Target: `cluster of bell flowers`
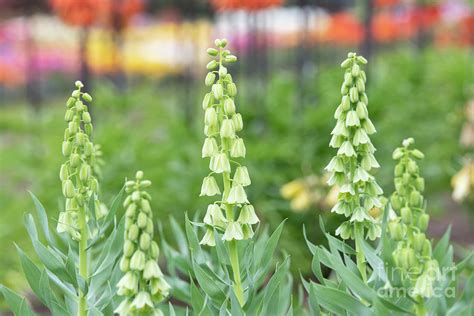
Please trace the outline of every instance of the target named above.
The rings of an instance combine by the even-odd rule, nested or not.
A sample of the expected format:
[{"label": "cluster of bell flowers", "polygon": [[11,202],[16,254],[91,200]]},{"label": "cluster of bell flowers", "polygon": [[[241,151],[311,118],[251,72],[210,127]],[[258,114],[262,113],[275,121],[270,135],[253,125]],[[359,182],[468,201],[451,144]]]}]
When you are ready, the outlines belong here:
[{"label": "cluster of bell flowers", "polygon": [[[236,112],[235,97],[237,93],[237,88],[225,64],[234,62],[238,59],[226,48],[228,42],[224,39],[219,39],[214,42],[217,48],[208,48],[207,53],[213,59],[206,65],[209,72],[205,79],[205,85],[211,87],[211,91],[205,95],[202,104],[204,112],[204,133],[206,137],[202,149],[202,158],[210,158],[209,168],[212,172],[203,179],[200,196],[214,196],[222,194],[222,198],[209,205],[203,220],[207,227],[206,232],[200,243],[211,246],[215,246],[214,228],[223,232],[223,240],[229,241],[247,239],[253,236],[253,225],[259,222],[253,206],[249,202],[245,188],[251,184],[248,169],[233,159],[246,157],[246,149],[243,139],[236,134],[244,128],[241,114]],[[219,185],[216,179],[216,174],[222,174],[223,190]]]},{"label": "cluster of bell flowers", "polygon": [[394,171],[394,177],[395,191],[390,198],[392,210],[396,213],[391,216],[388,227],[391,238],[397,242],[396,247],[392,255],[395,263],[404,273],[403,277],[408,278],[414,286],[412,293],[413,297],[431,297],[434,293],[433,289],[434,283],[440,276],[440,272],[438,262],[432,258],[432,248],[430,240],[426,237],[425,233],[429,223],[429,215],[425,213],[426,204],[422,194],[425,187],[424,179],[420,176],[420,172],[416,160],[421,160],[424,156],[422,152],[417,149],[409,148],[414,142],[413,137],[403,141],[403,146],[396,149],[393,154],[393,159],[398,161]]},{"label": "cluster of bell flowers", "polygon": [[375,148],[371,142],[369,135],[374,134],[376,130],[369,117],[368,107],[368,98],[365,92],[366,75],[360,66],[367,63],[366,59],[353,53],[349,53],[347,58],[340,66],[345,69],[344,80],[341,88],[342,100],[335,112],[334,118],[338,121],[331,133],[332,137],[329,146],[338,149],[336,154],[325,168],[331,175],[328,181],[328,185],[340,187],[338,198],[337,202],[331,211],[345,216],[348,220],[342,223],[336,230],[336,235],[340,235],[344,239],[355,238],[355,225],[367,230],[367,236],[372,240],[379,237],[381,233],[380,220],[375,218],[371,215],[373,209],[378,209],[382,207],[379,197],[383,192],[374,177],[370,173],[373,168],[380,168],[379,164],[374,156]]},{"label": "cluster of bell flowers", "polygon": [[127,181],[125,185],[125,189],[128,194],[124,202],[124,206],[126,210],[124,243],[123,248],[123,255],[120,262],[120,269],[124,274],[117,285],[118,289],[117,294],[124,297],[121,303],[114,312],[120,315],[163,315],[161,310],[155,305],[168,296],[170,287],[157,263],[159,252],[158,244],[153,240],[154,234],[154,230],[152,218],[152,211],[150,203],[151,197],[144,189],[151,185],[150,180],[143,180],[143,171],[137,171],[135,181]]},{"label": "cluster of bell flowers", "polygon": [[62,183],[62,190],[63,194],[66,199],[64,211],[60,212],[58,220],[57,229],[58,233],[67,232],[75,240],[81,240],[81,234],[79,230],[78,216],[78,212],[82,210],[87,214],[86,209],[91,198],[94,200],[95,218],[100,218],[106,215],[108,211],[104,204],[98,200],[99,184],[97,177],[101,162],[99,148],[93,144],[91,137],[93,129],[91,118],[87,105],[83,102],[91,102],[92,98],[89,94],[81,91],[83,84],[79,81],[75,81],[76,88],[66,103],[67,110],[64,118],[68,125],[64,133],[64,140],[62,144],[62,154],[68,159],[65,163],[61,165],[59,176]]}]

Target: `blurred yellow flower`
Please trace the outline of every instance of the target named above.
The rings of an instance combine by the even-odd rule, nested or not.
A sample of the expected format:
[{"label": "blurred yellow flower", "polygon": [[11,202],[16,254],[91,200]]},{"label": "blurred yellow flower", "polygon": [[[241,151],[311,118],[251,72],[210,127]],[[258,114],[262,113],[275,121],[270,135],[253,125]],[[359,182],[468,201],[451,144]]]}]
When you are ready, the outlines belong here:
[{"label": "blurred yellow flower", "polygon": [[323,209],[330,208],[336,203],[339,190],[337,187],[329,188],[326,183],[328,177],[327,175],[320,177],[315,175],[311,175],[306,177],[293,180],[283,185],[280,190],[282,197],[290,201],[290,206],[293,211],[298,212],[305,212],[312,207]]},{"label": "blurred yellow flower", "polygon": [[455,201],[460,202],[464,201],[469,195],[473,193],[474,183],[474,161],[468,160],[463,167],[457,174],[453,176],[452,181],[453,190],[452,197]]}]

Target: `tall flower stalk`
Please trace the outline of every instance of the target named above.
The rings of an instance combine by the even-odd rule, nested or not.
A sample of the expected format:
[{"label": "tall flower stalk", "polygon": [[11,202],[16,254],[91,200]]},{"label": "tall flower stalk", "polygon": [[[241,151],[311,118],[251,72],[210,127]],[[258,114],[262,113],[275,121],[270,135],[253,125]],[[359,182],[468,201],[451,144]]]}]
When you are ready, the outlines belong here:
[{"label": "tall flower stalk", "polygon": [[[96,215],[103,216],[103,208],[98,199],[99,184],[93,170],[97,168],[97,164],[94,145],[91,138],[93,129],[91,118],[87,105],[82,101],[91,102],[92,98],[89,94],[81,91],[83,84],[79,81],[75,82],[76,87],[66,104],[65,121],[69,124],[64,133],[64,140],[62,144],[62,153],[67,159],[60,169],[60,179],[62,183],[62,192],[66,199],[64,211],[59,214],[57,229],[58,233],[65,232],[79,243],[79,274],[87,283],[89,279],[87,245],[90,234],[88,224],[90,199],[95,202]],[[87,315],[87,308],[86,294],[79,289],[79,302],[78,315]]]},{"label": "tall flower stalk", "polygon": [[432,246],[430,240],[426,237],[425,233],[429,223],[429,216],[426,212],[426,204],[422,195],[425,185],[424,179],[420,175],[419,168],[415,160],[423,160],[424,154],[417,149],[412,149],[411,145],[415,142],[412,137],[403,141],[403,146],[396,149],[393,154],[393,159],[398,161],[394,171],[395,177],[394,182],[396,191],[391,195],[391,205],[397,214],[388,224],[389,232],[392,239],[396,241],[396,249],[392,252],[395,265],[402,270],[402,278],[408,280],[414,291],[408,291],[416,302],[416,315],[426,315],[424,299],[432,297],[434,293],[433,287],[435,282],[440,276],[439,264],[432,256]]},{"label": "tall flower stalk", "polygon": [[123,250],[123,254],[120,264],[121,271],[125,273],[117,285],[118,289],[117,294],[124,298],[115,312],[121,315],[163,315],[161,310],[155,305],[168,296],[170,287],[164,278],[157,262],[159,253],[159,248],[157,243],[153,240],[154,232],[152,217],[152,212],[150,204],[151,197],[144,189],[151,185],[150,180],[143,180],[143,171],[137,171],[135,181],[126,181],[126,192],[129,194],[123,203],[126,210],[124,243]]},{"label": "tall flower stalk", "polygon": [[332,137],[329,146],[338,149],[337,153],[326,167],[327,171],[331,173],[328,184],[332,186],[336,185],[340,187],[338,201],[331,211],[343,215],[348,219],[336,229],[336,235],[340,235],[344,239],[355,239],[357,266],[364,280],[366,280],[366,262],[364,253],[361,248],[361,240],[366,236],[373,240],[381,235],[381,228],[379,222],[371,215],[374,209],[382,207],[379,197],[383,192],[375,179],[370,173],[372,169],[380,167],[374,156],[375,148],[368,137],[376,132],[375,128],[369,117],[368,108],[368,98],[365,92],[366,75],[360,66],[367,63],[367,59],[350,52],[347,59],[340,66],[345,69],[344,80],[341,89],[342,99],[340,104],[337,108],[334,117],[337,121],[335,128],[331,132]]},{"label": "tall flower stalk", "polygon": [[[241,306],[245,303],[241,279],[237,241],[251,238],[254,234],[252,226],[260,221],[255,213],[253,206],[249,203],[245,189],[251,182],[247,168],[233,159],[244,158],[246,154],[245,142],[237,134],[243,127],[242,116],[236,112],[235,97],[237,93],[237,88],[225,64],[234,62],[238,59],[226,49],[227,40],[223,39],[214,41],[217,48],[209,48],[206,53],[213,58],[207,65],[209,72],[205,79],[206,86],[211,87],[211,91],[205,95],[202,106],[205,111],[205,124],[204,133],[206,137],[202,149],[202,158],[210,158],[209,168],[211,172],[203,179],[200,196],[212,196],[221,195],[220,199],[209,205],[203,220],[206,225],[206,232],[200,243],[204,245],[215,246],[215,231],[222,232],[222,238],[226,243],[229,250],[230,260],[233,272],[234,292]],[[222,174],[222,187],[218,184],[216,176]]]}]

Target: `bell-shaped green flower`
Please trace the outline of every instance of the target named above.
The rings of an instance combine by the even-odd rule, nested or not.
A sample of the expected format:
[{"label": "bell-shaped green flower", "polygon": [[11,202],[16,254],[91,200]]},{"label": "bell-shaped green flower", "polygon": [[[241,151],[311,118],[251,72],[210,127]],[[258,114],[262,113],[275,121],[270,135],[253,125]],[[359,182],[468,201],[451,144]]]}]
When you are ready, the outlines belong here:
[{"label": "bell-shaped green flower", "polygon": [[253,205],[249,204],[247,204],[242,207],[240,214],[237,220],[237,222],[238,222],[242,224],[248,224],[252,225],[256,224],[260,221],[256,215]]},{"label": "bell-shaped green flower", "polygon": [[234,138],[230,152],[230,156],[234,158],[246,157],[246,148],[243,139],[239,138],[235,139]]},{"label": "bell-shaped green flower", "polygon": [[241,225],[237,222],[229,222],[226,229],[222,239],[226,241],[238,240],[242,240],[244,237]]},{"label": "bell-shaped green flower", "polygon": [[215,139],[216,138],[209,137],[205,139],[202,149],[202,158],[209,157],[211,157],[215,155],[219,152],[217,143]]},{"label": "bell-shaped green flower", "polygon": [[200,242],[201,245],[207,245],[213,247],[216,245],[215,240],[214,233],[213,229],[208,228],[206,231],[205,235],[203,237]]},{"label": "bell-shaped green flower", "polygon": [[230,167],[230,163],[228,157],[225,153],[219,153],[211,157],[209,166],[210,170],[216,173],[228,173],[231,171]]},{"label": "bell-shaped green flower", "polygon": [[234,183],[227,198],[227,203],[232,204],[240,204],[249,203],[246,193],[242,185],[237,183]]},{"label": "bell-shaped green flower", "polygon": [[203,183],[202,183],[200,196],[213,196],[221,193],[218,185],[214,177],[212,176],[208,176],[203,179]]},{"label": "bell-shaped green flower", "polygon": [[240,166],[236,168],[235,173],[233,179],[234,183],[241,184],[239,185],[245,186],[249,186],[251,183],[247,167],[243,166]]},{"label": "bell-shaped green flower", "polygon": [[227,220],[222,213],[221,208],[216,204],[210,204],[207,209],[207,211],[203,221],[208,225],[213,226],[221,227],[225,227],[225,222],[226,224]]}]

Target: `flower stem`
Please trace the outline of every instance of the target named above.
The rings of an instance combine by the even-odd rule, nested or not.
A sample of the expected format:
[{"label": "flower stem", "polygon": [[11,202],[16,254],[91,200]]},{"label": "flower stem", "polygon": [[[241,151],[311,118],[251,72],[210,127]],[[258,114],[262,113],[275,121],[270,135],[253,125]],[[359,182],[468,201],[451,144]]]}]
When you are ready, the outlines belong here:
[{"label": "flower stem", "polygon": [[[88,229],[86,219],[86,209],[84,205],[79,211],[79,222],[81,234],[81,238],[79,244],[79,274],[85,280],[86,284],[88,280],[87,240],[88,240]],[[87,299],[86,294],[79,289],[79,305],[78,316],[87,316]]]},{"label": "flower stem", "polygon": [[244,303],[244,298],[241,280],[238,253],[237,244],[235,240],[229,241],[229,245],[230,259],[234,277],[234,292],[239,302],[240,306],[243,306],[245,302]]},{"label": "flower stem", "polygon": [[419,316],[425,316],[427,315],[425,307],[424,300],[422,297],[418,297],[416,301],[417,301],[416,308],[416,315]]},{"label": "flower stem", "polygon": [[363,227],[360,226],[356,224],[355,229],[355,236],[356,256],[357,266],[359,271],[360,271],[362,278],[365,283],[367,283],[366,261],[364,253],[362,249],[360,242],[361,239],[364,238],[363,233]]}]

